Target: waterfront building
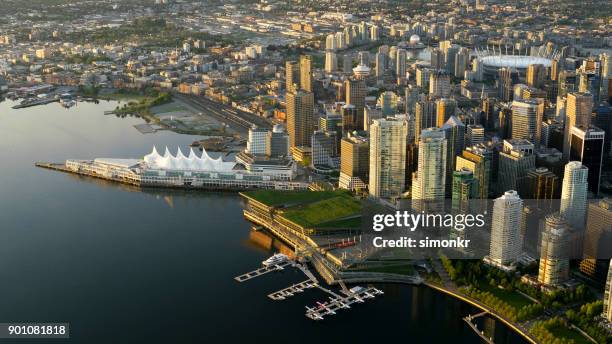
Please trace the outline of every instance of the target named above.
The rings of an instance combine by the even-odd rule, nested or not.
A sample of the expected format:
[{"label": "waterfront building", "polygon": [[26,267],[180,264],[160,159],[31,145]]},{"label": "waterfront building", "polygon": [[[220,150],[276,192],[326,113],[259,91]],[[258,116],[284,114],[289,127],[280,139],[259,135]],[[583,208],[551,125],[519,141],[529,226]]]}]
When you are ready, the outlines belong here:
[{"label": "waterfront building", "polygon": [[564,144],[563,149],[564,158],[569,162],[571,141],[571,128],[576,126],[589,127],[591,123],[591,117],[593,105],[593,99],[591,95],[587,93],[572,93],[567,94],[566,105],[566,112],[564,132]]},{"label": "waterfront building", "polygon": [[566,164],[564,173],[561,198],[560,214],[565,217],[575,230],[581,231],[584,227],[586,211],[588,176],[589,172],[588,168],[578,161],[572,161]]},{"label": "waterfront building", "polygon": [[266,140],[269,130],[264,128],[258,127],[254,125],[254,126],[249,129],[248,135],[248,139],[246,148],[246,152],[250,154],[257,155],[266,155]]},{"label": "waterfront building", "polygon": [[486,263],[493,265],[505,270],[513,270],[515,263],[519,260],[522,248],[520,234],[523,212],[523,202],[516,191],[510,189],[494,201],[492,221],[491,238],[489,254],[485,259]]},{"label": "waterfront building", "polygon": [[390,117],[381,119],[374,120],[370,128],[370,147],[369,192],[371,196],[378,198],[393,198],[398,197],[404,192],[405,184],[406,153],[408,130],[408,122],[401,118]]},{"label": "waterfront building", "polygon": [[580,271],[586,275],[600,283],[605,284],[606,278],[606,271],[608,267],[608,261],[600,258],[605,258],[610,252],[609,242],[612,242],[612,199],[607,198],[589,203],[586,227],[583,246],[583,259],[580,263]]},{"label": "waterfront building", "polygon": [[290,147],[303,146],[310,146],[311,142],[310,141],[312,133],[314,130],[314,97],[313,93],[300,90],[287,93],[286,98],[287,122],[287,128],[290,139]]},{"label": "waterfront building", "polygon": [[570,149],[570,153],[569,157],[570,161],[579,161],[588,168],[588,190],[595,195],[599,194],[604,151],[605,131],[593,126],[587,127],[575,126],[571,128]]},{"label": "waterfront building", "polygon": [[445,196],[446,175],[447,165],[447,141],[445,133],[441,128],[427,128],[421,132],[420,139],[418,145],[418,164],[416,172],[413,174],[412,185],[412,190],[413,208],[421,210],[426,210],[422,207],[426,203],[431,203],[435,204],[444,200]]},{"label": "waterfront building", "polygon": [[290,140],[289,136],[286,131],[283,125],[278,124],[273,127],[273,130],[268,132],[266,138],[266,156],[273,158],[285,158],[289,156]]},{"label": "waterfront building", "polygon": [[348,133],[346,137],[341,140],[341,157],[340,168],[339,187],[353,191],[366,189],[368,184],[369,164],[369,142],[367,136],[362,136],[356,133]]}]

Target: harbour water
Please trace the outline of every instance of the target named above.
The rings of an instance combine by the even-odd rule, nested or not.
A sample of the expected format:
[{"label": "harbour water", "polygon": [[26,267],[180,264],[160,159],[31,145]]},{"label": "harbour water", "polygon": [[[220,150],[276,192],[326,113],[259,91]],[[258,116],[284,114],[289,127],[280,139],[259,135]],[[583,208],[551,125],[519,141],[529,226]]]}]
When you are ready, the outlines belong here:
[{"label": "harbour water", "polygon": [[[407,340],[413,343],[478,343],[482,340],[462,321],[463,315],[479,313],[476,309],[425,287],[381,285],[384,295],[318,322],[305,318],[305,306],[313,306],[328,296],[313,288],[284,301],[273,301],[265,295],[305,279],[301,272],[290,269],[260,277],[246,283],[237,283],[232,277],[254,269],[273,252],[283,248],[282,244],[260,233],[253,233],[241,214],[241,201],[235,193],[182,192],[169,190],[143,191],[98,180],[35,168],[35,161],[62,161],[69,158],[118,157],[139,157],[149,152],[153,144],[185,147],[198,137],[164,132],[141,134],[132,126],[143,122],[140,118],[104,116],[103,112],[116,106],[115,102],[81,103],[69,109],[54,104],[14,110],[11,100],[0,103],[0,273],[0,322],[70,322],[72,343],[163,343],[291,341],[297,343],[328,342],[377,342]],[[494,320],[481,319],[479,325],[493,335],[496,343],[524,343],[521,337]]]}]

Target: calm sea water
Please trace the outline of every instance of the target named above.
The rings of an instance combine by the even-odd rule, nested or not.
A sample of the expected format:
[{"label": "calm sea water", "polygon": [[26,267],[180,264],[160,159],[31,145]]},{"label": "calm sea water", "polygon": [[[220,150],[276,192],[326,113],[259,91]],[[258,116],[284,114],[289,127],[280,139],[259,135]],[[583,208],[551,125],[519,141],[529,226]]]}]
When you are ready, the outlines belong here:
[{"label": "calm sea water", "polygon": [[[381,286],[387,294],[317,323],[304,316],[304,307],[326,299],[327,295],[313,289],[284,301],[272,301],[265,295],[306,278],[300,272],[290,271],[264,276],[242,284],[236,283],[232,277],[256,268],[275,248],[260,238],[254,241],[249,225],[241,216],[241,201],[235,194],[167,191],[144,192],[116,184],[35,168],[35,161],[62,161],[69,158],[118,157],[140,157],[149,152],[153,145],[184,148],[197,137],[166,132],[144,135],[133,128],[141,119],[104,116],[102,111],[114,109],[115,102],[81,103],[67,111],[56,104],[17,110],[11,109],[13,102],[3,101],[0,109],[0,322],[70,322],[72,338],[64,342],[85,343],[194,343],[288,341],[299,343],[326,342],[375,342],[406,340],[413,343],[477,343],[481,341],[460,318],[477,310],[424,287],[392,285]],[[520,337],[494,321],[484,319],[481,325],[494,335],[497,343],[524,343]]]}]

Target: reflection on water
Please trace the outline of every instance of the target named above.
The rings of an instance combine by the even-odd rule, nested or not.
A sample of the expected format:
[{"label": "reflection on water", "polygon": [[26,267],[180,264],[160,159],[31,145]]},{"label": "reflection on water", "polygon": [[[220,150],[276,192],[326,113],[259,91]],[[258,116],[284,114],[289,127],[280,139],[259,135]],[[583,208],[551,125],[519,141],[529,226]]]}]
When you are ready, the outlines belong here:
[{"label": "reflection on water", "polygon": [[[0,322],[63,321],[71,323],[71,340],[76,343],[224,343],[269,341],[271,336],[289,339],[296,343],[341,342],[394,342],[410,338],[410,342],[473,343],[479,340],[460,318],[475,312],[470,306],[426,288],[400,285],[383,285],[386,295],[371,302],[361,304],[322,322],[313,322],[304,317],[304,307],[326,298],[320,291],[310,290],[282,302],[271,302],[265,295],[304,279],[303,273],[290,270],[254,279],[247,285],[234,282],[233,277],[254,269],[274,251],[289,253],[290,248],[264,231],[253,231],[242,215],[242,202],[236,194],[157,189],[143,189],[92,178],[51,171],[34,167],[36,161],[61,161],[71,158],[117,157],[134,158],[148,153],[153,145],[186,147],[199,137],[163,132],[144,135],[132,127],[142,119],[104,116],[103,112],[116,106],[114,102],[82,103],[67,110],[53,105],[13,110],[11,101],[0,102],[0,159],[2,166],[0,177],[0,295]],[[519,337],[501,325],[495,331],[505,332],[503,343],[524,343]]]}]

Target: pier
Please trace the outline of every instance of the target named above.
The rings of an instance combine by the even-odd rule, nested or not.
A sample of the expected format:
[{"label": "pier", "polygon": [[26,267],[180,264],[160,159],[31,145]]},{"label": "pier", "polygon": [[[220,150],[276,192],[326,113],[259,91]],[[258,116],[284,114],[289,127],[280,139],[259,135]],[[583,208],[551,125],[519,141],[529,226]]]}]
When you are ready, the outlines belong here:
[{"label": "pier", "polygon": [[363,303],[367,299],[373,298],[384,293],[380,290],[373,287],[364,288],[362,287],[354,287],[347,293],[348,295],[343,297],[339,296],[331,298],[329,302],[320,303],[319,301],[317,307],[306,307],[307,310],[305,316],[313,320],[323,320],[325,316],[331,315],[335,315],[338,310],[347,309],[351,308],[351,305],[355,303]]},{"label": "pier", "polygon": [[493,339],[494,338],[488,337],[486,336],[482,330],[479,330],[477,326],[472,320],[476,319],[476,318],[484,316],[488,314],[488,312],[484,311],[483,312],[473,315],[469,315],[463,318],[464,321],[488,344],[494,344]]},{"label": "pier", "polygon": [[291,264],[290,260],[281,263],[273,265],[263,267],[236,277],[234,278],[236,281],[241,283],[249,280],[263,275],[273,271],[278,271],[283,270],[286,266]]},{"label": "pier", "polygon": [[313,307],[306,306],[306,311],[305,316],[313,320],[322,320],[326,316],[335,314],[338,310],[351,308],[352,304],[365,302],[365,300],[374,298],[378,295],[384,294],[382,291],[373,287],[361,287],[359,286],[349,289],[341,282],[342,289],[341,291],[342,295],[320,285],[317,279],[305,264],[294,261],[287,258],[287,259],[276,264],[266,266],[236,277],[234,279],[241,283],[266,274],[273,271],[283,270],[287,266],[298,268],[308,277],[308,279],[272,293],[268,294],[269,298],[276,301],[284,300],[307,289],[317,288],[327,294],[329,294],[329,301],[321,302],[317,302],[317,306]]},{"label": "pier", "polygon": [[309,279],[291,286],[275,292],[268,295],[268,297],[274,300],[283,300],[296,294],[297,293],[302,293],[306,289],[313,288],[319,285],[318,284]]}]

